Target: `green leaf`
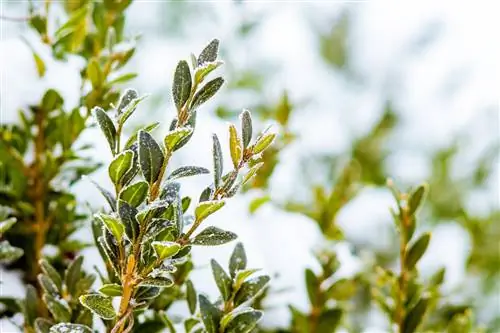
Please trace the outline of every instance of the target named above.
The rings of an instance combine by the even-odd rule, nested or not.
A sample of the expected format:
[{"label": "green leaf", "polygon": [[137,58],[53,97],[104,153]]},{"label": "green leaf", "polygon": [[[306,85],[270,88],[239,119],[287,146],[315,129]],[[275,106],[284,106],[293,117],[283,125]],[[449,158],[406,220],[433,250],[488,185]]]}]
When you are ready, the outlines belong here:
[{"label": "green leaf", "polygon": [[238,242],[235,247],[231,255],[229,263],[229,269],[231,277],[235,278],[237,272],[246,268],[247,263],[247,259],[243,244],[240,242]]},{"label": "green leaf", "polygon": [[255,176],[260,168],[264,165],[264,162],[260,162],[253,166],[243,178],[242,183],[243,184],[245,184]]},{"label": "green leaf", "polygon": [[224,63],[223,61],[215,61],[211,62],[206,62],[195,69],[195,81],[198,83],[202,82],[208,74],[209,74]]},{"label": "green leaf", "polygon": [[35,332],[38,333],[50,333],[50,331],[51,327],[55,324],[53,322],[47,319],[43,318],[37,318],[34,323]]},{"label": "green leaf", "polygon": [[139,163],[144,177],[148,183],[152,184],[157,181],[163,165],[164,160],[164,156],[162,151],[159,145],[149,133],[145,131],[141,130],[139,133]]},{"label": "green leaf", "polygon": [[50,333],[93,333],[93,330],[87,326],[86,325],[69,323],[60,323],[55,325],[50,328]]},{"label": "green leaf", "polygon": [[99,213],[95,215],[97,219],[101,222],[102,222],[105,227],[111,232],[119,244],[120,241],[121,242],[124,231],[124,226],[118,218],[108,215],[101,213]]},{"label": "green leaf", "polygon": [[100,192],[105,198],[109,205],[113,211],[116,211],[116,199],[115,199],[113,194],[99,185],[99,184],[90,178],[86,176],[83,176],[90,180],[93,184]]},{"label": "green leaf", "polygon": [[175,71],[173,83],[172,88],[172,93],[175,105],[179,111],[182,108],[188,99],[191,93],[192,85],[192,80],[189,66],[186,61],[182,60],[178,64]]},{"label": "green leaf", "polygon": [[59,293],[59,291],[57,287],[53,281],[46,275],[42,274],[38,274],[37,278],[40,286],[41,286],[45,293],[49,294],[53,296],[57,296]]},{"label": "green leaf", "polygon": [[21,249],[16,247],[14,247],[7,241],[1,241],[0,244],[0,262],[5,263],[10,263],[20,258],[24,253],[25,252]]},{"label": "green leaf", "polygon": [[213,137],[213,148],[212,152],[213,156],[214,172],[214,180],[215,188],[219,188],[221,184],[223,168],[223,157],[220,143],[216,134],[213,134],[212,139]]},{"label": "green leaf", "polygon": [[240,288],[237,292],[234,298],[234,302],[236,306],[237,306],[254,298],[262,291],[266,288],[270,280],[270,277],[266,275],[263,275],[249,280],[243,283]]},{"label": "green leaf", "polygon": [[99,290],[99,292],[105,296],[115,297],[122,296],[123,291],[123,287],[121,285],[114,283],[112,284],[104,284]]},{"label": "green leaf", "polygon": [[115,156],[115,157],[109,166],[108,171],[110,178],[115,185],[120,185],[124,175],[132,169],[132,164],[134,155],[131,150],[127,150]]},{"label": "green leaf", "polygon": [[44,110],[49,111],[55,110],[60,108],[63,104],[63,99],[59,93],[53,89],[49,89],[44,95],[42,99],[42,106]]},{"label": "green leaf", "polygon": [[149,133],[150,133],[159,126],[160,122],[156,122],[149,125],[139,129],[132,134],[127,141],[125,145],[124,149],[128,149],[132,147],[137,141],[138,133],[141,130],[143,130]]},{"label": "green leaf", "polygon": [[156,253],[159,259],[162,260],[173,256],[178,253],[181,247],[178,243],[165,241],[159,242],[161,241],[153,241],[151,244],[155,250]]},{"label": "green leaf", "polygon": [[268,134],[263,136],[258,139],[254,146],[252,151],[254,154],[258,154],[262,152],[266,149],[272,144],[276,137],[275,133],[271,134]]},{"label": "green leaf", "polygon": [[203,174],[208,174],[209,170],[205,168],[201,167],[193,166],[184,166],[175,170],[168,176],[167,180],[173,180],[185,177]]},{"label": "green leaf", "polygon": [[69,293],[72,295],[75,295],[76,287],[77,289],[77,284],[80,279],[82,271],[81,270],[82,265],[83,261],[83,257],[81,256],[77,258],[69,265],[69,266],[65,273],[65,284]]},{"label": "green leaf", "polygon": [[83,295],[79,297],[80,303],[102,319],[110,320],[115,318],[116,314],[112,304],[112,299],[108,297],[103,296],[99,294],[86,294],[88,295]]},{"label": "green leaf", "polygon": [[[224,332],[229,333],[250,333],[256,326],[262,317],[263,313],[257,310],[250,309],[239,313],[232,318],[227,325]],[[321,333],[322,331],[317,330]]]},{"label": "green leaf", "polygon": [[198,66],[202,65],[206,62],[212,62],[216,60],[218,55],[219,41],[218,39],[214,39],[203,49],[198,57],[197,62]]},{"label": "green leaf", "polygon": [[171,287],[174,283],[171,279],[167,278],[147,278],[143,280],[142,280],[140,284],[141,286],[158,287],[162,288],[165,287]]},{"label": "green leaf", "polygon": [[314,273],[311,269],[306,269],[305,273],[306,289],[307,287],[308,296],[310,301],[313,306],[317,305],[318,299],[318,297],[319,283],[318,279]]},{"label": "green leaf", "polygon": [[211,261],[212,272],[218,288],[221,294],[224,301],[228,301],[231,296],[232,290],[232,281],[231,279],[220,265],[213,259]]},{"label": "green leaf", "polygon": [[244,149],[247,148],[251,140],[252,136],[253,129],[252,128],[252,120],[250,111],[244,109],[240,116],[242,129],[243,147]]},{"label": "green leaf", "polygon": [[216,307],[203,295],[199,295],[199,300],[201,317],[205,327],[208,333],[217,333],[219,330],[219,323],[221,319],[222,315],[222,311]]},{"label": "green leaf", "polygon": [[92,111],[97,122],[100,128],[108,142],[109,145],[112,152],[116,151],[116,129],[112,121],[103,109],[99,107],[94,107]]},{"label": "green leaf", "polygon": [[23,312],[25,320],[25,322],[31,325],[33,324],[37,315],[38,302],[37,291],[32,285],[27,285],[26,290],[26,295],[23,304]]},{"label": "green leaf", "polygon": [[61,291],[62,289],[62,278],[60,274],[57,271],[47,260],[43,259],[42,258],[39,262],[41,268],[43,273],[49,277],[51,281],[55,284],[58,290]]},{"label": "green leaf", "polygon": [[266,196],[258,197],[256,198],[251,201],[249,205],[249,211],[252,215],[253,214],[262,206],[267,203],[271,201],[271,199],[269,195],[264,195]]},{"label": "green leaf", "polygon": [[171,151],[175,151],[179,144],[181,142],[186,138],[193,134],[193,129],[189,127],[181,127],[183,128],[178,128],[168,133],[165,138],[164,141],[165,146],[167,150]]},{"label": "green leaf", "polygon": [[35,52],[32,52],[35,62],[35,63],[39,77],[43,77],[46,71],[46,67],[44,62],[40,56]]},{"label": "green leaf", "polygon": [[134,241],[139,233],[139,224],[136,218],[136,216],[138,213],[137,209],[125,201],[119,199],[118,204],[118,213],[125,230],[127,237],[130,241]]},{"label": "green leaf", "polygon": [[409,198],[408,199],[408,211],[409,215],[414,215],[417,211],[420,206],[427,191],[427,186],[428,185],[424,184],[418,187],[413,193],[411,193]]},{"label": "green leaf", "polygon": [[119,199],[120,199],[126,202],[130,205],[134,207],[138,207],[147,197],[149,189],[149,184],[145,181],[139,181],[139,182],[129,185],[122,190],[119,195]]},{"label": "green leaf", "polygon": [[224,83],[224,79],[222,77],[218,77],[206,83],[194,96],[191,105],[191,110],[194,110],[201,105],[207,101],[216,94],[216,93]]},{"label": "green leaf", "polygon": [[17,221],[18,220],[14,217],[12,217],[0,222],[0,235],[3,234],[11,228]]},{"label": "green leaf", "polygon": [[317,332],[326,333],[335,333],[340,322],[342,317],[343,311],[340,309],[327,309],[323,310],[318,319]]},{"label": "green leaf", "polygon": [[123,109],[121,114],[119,114],[119,123],[123,125],[128,119],[135,111],[140,103],[150,95],[143,95],[143,96],[135,98],[129,102],[125,108]]},{"label": "green leaf", "polygon": [[241,160],[242,156],[242,144],[241,140],[238,135],[236,128],[233,124],[230,124],[229,129],[229,142],[231,157],[233,164],[234,168],[237,169]]},{"label": "green leaf", "polygon": [[246,279],[255,273],[261,270],[259,269],[243,269],[245,270],[240,270],[236,272],[236,274],[234,278],[234,283],[235,289],[239,289],[239,288],[243,283]]},{"label": "green leaf", "polygon": [[225,201],[223,200],[216,200],[212,201],[208,201],[200,202],[195,209],[195,217],[197,221],[201,221],[205,219],[209,216],[214,213],[220,209],[225,205]]},{"label": "green leaf", "polygon": [[134,89],[126,89],[124,93],[121,96],[118,104],[117,111],[118,115],[121,115],[124,111],[126,107],[130,104],[132,100],[136,99],[138,96],[138,92]]},{"label": "green leaf", "polygon": [[59,322],[67,322],[71,320],[71,310],[69,306],[65,300],[57,298],[49,294],[43,294],[43,300],[54,319]]},{"label": "green leaf", "polygon": [[186,283],[186,298],[188,305],[189,310],[192,316],[193,315],[194,315],[196,311],[197,303],[197,294],[193,284],[191,280],[187,280]]},{"label": "green leaf", "polygon": [[423,255],[428,247],[431,236],[431,234],[429,233],[425,233],[416,241],[415,241],[408,252],[406,259],[406,265],[409,269],[413,269],[417,263]]},{"label": "green leaf", "polygon": [[232,232],[223,230],[213,226],[210,226],[205,229],[196,236],[194,238],[191,242],[192,245],[210,246],[221,245],[229,242],[237,238],[236,234]]},{"label": "green leaf", "polygon": [[407,314],[404,320],[402,332],[405,333],[412,333],[416,332],[418,327],[422,324],[425,313],[427,309],[429,300],[426,298],[421,298],[417,303]]},{"label": "green leaf", "polygon": [[189,207],[191,202],[191,198],[189,197],[183,197],[181,201],[182,211],[184,214],[188,209]]},{"label": "green leaf", "polygon": [[356,283],[355,281],[343,278],[333,283],[327,290],[326,294],[336,300],[342,301],[343,300],[347,300],[354,296],[356,289]]},{"label": "green leaf", "polygon": [[101,87],[104,81],[104,75],[98,63],[95,59],[91,59],[89,63],[86,71],[87,77],[91,82],[94,89]]}]

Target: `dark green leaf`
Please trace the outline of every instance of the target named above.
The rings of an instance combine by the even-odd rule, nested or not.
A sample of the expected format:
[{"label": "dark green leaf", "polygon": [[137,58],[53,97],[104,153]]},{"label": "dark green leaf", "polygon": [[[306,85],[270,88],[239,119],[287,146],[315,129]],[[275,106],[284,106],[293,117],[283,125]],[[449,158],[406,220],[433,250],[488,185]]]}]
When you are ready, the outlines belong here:
[{"label": "dark green leaf", "polygon": [[226,231],[213,226],[210,226],[205,229],[196,236],[194,238],[191,242],[192,245],[210,246],[221,245],[229,242],[237,238],[237,235],[229,231]]},{"label": "dark green leaf", "polygon": [[135,240],[139,232],[139,224],[136,218],[136,216],[138,213],[137,209],[130,205],[126,201],[120,200],[118,202],[118,211],[121,221],[125,227],[125,231],[127,238],[131,241]]},{"label": "dark green leaf", "polygon": [[81,276],[82,271],[81,270],[82,265],[83,261],[83,257],[81,256],[77,258],[69,265],[69,266],[65,273],[65,284],[69,293],[72,295],[75,295],[76,287],[77,289],[77,284]]},{"label": "dark green leaf", "polygon": [[209,170],[205,168],[201,167],[193,166],[184,166],[175,170],[169,175],[167,179],[170,180],[178,179],[183,177],[194,176],[192,175],[209,174]]},{"label": "dark green leaf", "polygon": [[117,111],[118,115],[122,114],[127,106],[131,103],[131,101],[137,98],[138,94],[136,90],[134,89],[126,89],[124,93],[121,96],[118,104]]},{"label": "dark green leaf", "polygon": [[428,247],[431,236],[431,234],[429,233],[425,233],[413,244],[408,252],[406,259],[406,265],[409,269],[413,269],[414,267],[423,255]]},{"label": "dark green leaf", "polygon": [[137,141],[138,134],[140,130],[143,130],[149,133],[150,133],[159,126],[160,123],[159,122],[155,122],[136,131],[130,136],[126,143],[124,147],[124,149],[130,149]]},{"label": "dark green leaf", "polygon": [[219,330],[219,323],[222,316],[222,311],[216,307],[203,295],[199,295],[199,300],[201,316],[203,322],[206,329],[208,333],[217,333]]},{"label": "dark green leaf", "polygon": [[234,298],[234,302],[236,306],[237,306],[254,298],[266,287],[270,280],[270,276],[263,275],[249,280],[243,283],[240,288],[237,292]]},{"label": "dark green leaf", "polygon": [[126,202],[133,207],[137,207],[147,198],[149,187],[148,183],[144,181],[139,181],[139,182],[129,185],[122,190],[119,195],[120,199]]},{"label": "dark green leaf", "polygon": [[115,318],[116,314],[114,309],[112,305],[112,301],[111,298],[103,296],[99,294],[86,294],[88,295],[83,295],[79,297],[80,303],[101,318],[108,320]]},{"label": "dark green leaf", "polygon": [[228,301],[231,296],[232,288],[232,281],[231,279],[220,265],[216,261],[212,259],[211,262],[212,272],[218,288],[221,294],[224,301]]},{"label": "dark green leaf", "polygon": [[247,148],[251,140],[252,136],[253,129],[252,128],[252,120],[250,112],[248,110],[244,110],[240,115],[242,128],[243,148]]},{"label": "dark green leaf", "polygon": [[223,168],[223,157],[220,143],[216,134],[213,134],[213,148],[212,152],[213,156],[214,172],[214,183],[216,188],[219,188],[221,184]]},{"label": "dark green leaf", "polygon": [[151,184],[155,182],[158,178],[163,165],[164,160],[164,156],[162,151],[159,145],[149,133],[145,131],[141,130],[139,133],[139,161],[141,169],[145,179]]},{"label": "dark green leaf", "polygon": [[422,324],[425,313],[426,312],[429,300],[426,298],[421,298],[417,303],[407,314],[404,320],[402,332],[405,333],[412,333],[416,332],[418,327]]},{"label": "dark green leaf", "polygon": [[93,113],[100,128],[108,142],[109,145],[112,152],[116,151],[116,130],[114,125],[112,121],[103,109],[99,107],[93,107]]},{"label": "dark green leaf", "polygon": [[108,203],[113,211],[116,211],[116,199],[115,199],[113,194],[99,185],[99,184],[90,178],[89,178],[85,176],[87,178],[92,182],[105,198]]},{"label": "dark green leaf", "polygon": [[410,194],[410,196],[408,200],[408,211],[409,215],[414,215],[417,211],[421,204],[426,192],[427,192],[427,185],[423,184],[425,185],[420,185],[414,192]]},{"label": "dark green leaf", "polygon": [[[263,314],[261,311],[250,309],[237,314],[228,323],[224,332],[229,333],[250,333],[254,329],[261,318]],[[317,332],[322,332],[321,330]]]},{"label": "dark green leaf", "polygon": [[178,110],[182,108],[188,99],[191,93],[192,84],[192,80],[189,66],[186,61],[182,60],[178,64],[175,71],[173,83],[172,87],[172,91],[174,102]]},{"label": "dark green leaf", "polygon": [[196,311],[197,301],[197,294],[193,284],[189,279],[187,282],[186,280],[186,298],[188,305],[189,310],[192,316]]},{"label": "dark green leaf", "polygon": [[306,285],[309,299],[311,303],[313,306],[317,305],[318,299],[319,282],[318,279],[314,273],[311,269],[306,269],[305,274]]},{"label": "dark green leaf", "polygon": [[65,300],[57,298],[49,294],[44,294],[43,299],[48,309],[56,321],[61,322],[67,322],[71,320],[71,310],[69,306]]},{"label": "dark green leaf", "polygon": [[49,333],[93,333],[93,330],[87,326],[86,325],[69,323],[60,323],[51,327]]},{"label": "dark green leaf", "polygon": [[318,321],[317,332],[326,333],[334,333],[337,331],[337,327],[340,323],[343,313],[341,309],[326,309],[319,315]]},{"label": "dark green leaf", "polygon": [[31,327],[37,315],[38,302],[37,291],[32,285],[27,285],[26,292],[26,296],[24,302],[24,314],[25,322],[30,324]]},{"label": "dark green leaf", "polygon": [[236,272],[240,270],[244,270],[246,267],[247,263],[247,259],[243,244],[240,242],[238,242],[235,247],[230,258],[229,267],[230,274],[233,279],[236,275]]},{"label": "dark green leaf", "polygon": [[202,65],[206,62],[212,62],[216,60],[218,55],[219,41],[218,39],[214,39],[203,49],[198,57],[197,62],[198,66]]},{"label": "dark green leaf", "polygon": [[141,286],[158,287],[162,288],[165,287],[169,287],[173,285],[174,283],[171,279],[165,278],[145,278],[140,284]]},{"label": "dark green leaf", "polygon": [[207,101],[216,94],[216,93],[220,88],[224,82],[224,78],[218,77],[205,84],[195,95],[191,104],[191,110],[195,110],[198,107]]},{"label": "dark green leaf", "polygon": [[49,277],[56,286],[59,291],[61,291],[62,287],[62,280],[61,276],[57,271],[47,260],[43,259],[42,258],[39,262],[41,268],[43,273]]}]

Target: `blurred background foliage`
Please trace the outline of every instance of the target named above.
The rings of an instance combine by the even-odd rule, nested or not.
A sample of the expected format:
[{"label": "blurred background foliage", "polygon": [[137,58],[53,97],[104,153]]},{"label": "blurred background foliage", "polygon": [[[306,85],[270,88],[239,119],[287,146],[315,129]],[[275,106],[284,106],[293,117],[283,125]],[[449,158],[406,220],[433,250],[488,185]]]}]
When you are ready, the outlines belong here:
[{"label": "blurred background foliage", "polygon": [[[346,311],[337,324],[351,332],[363,332],[368,324],[366,318],[377,311],[371,303],[371,287],[376,276],[375,266],[391,267],[398,261],[398,246],[377,244],[377,239],[367,242],[358,237],[349,237],[339,224],[338,215],[366,189],[388,191],[385,186],[393,168],[391,157],[412,149],[400,136],[408,129],[408,111],[398,94],[397,86],[401,84],[396,65],[393,73],[387,73],[379,98],[384,101],[370,127],[361,132],[353,130],[344,148],[303,151],[296,157],[298,167],[291,195],[283,195],[278,185],[271,185],[288,153],[295,152],[305,136],[322,136],[321,130],[305,133],[299,124],[312,115],[310,107],[315,95],[304,97],[290,93],[289,85],[297,85],[276,78],[282,64],[259,58],[249,61],[256,46],[256,31],[267,28],[265,21],[279,9],[272,5],[252,11],[246,1],[233,1],[222,6],[209,3],[185,1],[167,1],[146,5],[138,1],[131,5],[128,30],[142,33],[138,45],[156,43],[174,44],[190,38],[195,30],[206,28],[211,33],[223,33],[221,57],[225,61],[226,97],[217,101],[212,113],[221,119],[234,121],[240,110],[229,107],[231,101],[237,100],[251,111],[263,130],[271,122],[279,134],[276,144],[264,154],[265,167],[244,190],[250,194],[249,212],[255,214],[266,205],[272,205],[285,211],[307,217],[324,236],[324,242],[318,245],[317,256],[322,278],[334,277],[338,264],[334,243],[347,241],[353,254],[363,262],[363,267],[355,276],[337,281],[342,284],[342,293],[334,296],[332,302]],[[470,156],[471,143],[477,140],[477,125],[475,133],[466,127],[447,145],[438,144],[425,151],[425,164],[430,167],[425,179],[430,189],[421,213],[419,230],[432,230],[442,224],[456,223],[467,233],[470,242],[463,285],[443,294],[437,310],[430,316],[426,330],[437,332],[461,332],[463,321],[471,321],[474,328],[463,332],[497,332],[500,328],[500,302],[498,298],[500,270],[499,242],[500,236],[500,209],[498,203],[498,133]],[[351,46],[356,35],[352,30],[358,6],[339,3],[334,15],[326,15],[320,21],[309,11],[303,10],[315,48],[307,51],[317,54],[325,72],[340,79],[341,91],[362,91],[368,74],[351,65],[356,57]],[[418,56],[434,45],[442,32],[442,24],[434,22],[422,26],[416,37],[408,41],[406,49],[410,56]],[[170,99],[167,79],[154,84],[141,79],[140,54],[128,66],[139,73],[139,78],[131,83],[143,84],[155,97],[148,100],[151,109],[159,109]],[[301,318],[314,315],[314,304],[309,313],[299,310],[290,303],[291,325],[274,330],[266,326],[262,331],[301,332],[297,325]],[[498,112],[491,112],[491,105],[477,105],[473,121],[498,121]],[[220,23],[220,10],[233,16],[234,28],[213,28]],[[266,310],[267,299],[285,291],[271,288],[256,303]],[[331,96],[331,110],[319,110],[324,113],[341,111],[344,107],[336,104],[337,96]],[[13,13],[23,13],[24,4],[9,3],[7,9]],[[402,188],[409,188],[415,181],[399,177],[394,180]],[[310,274],[305,271],[304,284],[310,284]],[[455,82],[443,90],[452,90],[461,82]],[[467,77],[459,77],[449,81],[464,81]],[[347,128],[353,124],[352,120],[341,125]],[[332,82],[319,82],[323,86]]]}]

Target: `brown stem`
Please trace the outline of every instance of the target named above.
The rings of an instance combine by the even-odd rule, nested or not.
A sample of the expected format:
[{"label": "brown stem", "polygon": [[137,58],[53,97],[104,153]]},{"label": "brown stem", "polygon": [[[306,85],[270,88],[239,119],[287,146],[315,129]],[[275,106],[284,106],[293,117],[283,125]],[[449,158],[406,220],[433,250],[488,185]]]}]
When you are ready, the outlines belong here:
[{"label": "brown stem", "polygon": [[135,288],[136,283],[134,273],[136,263],[135,258],[132,253],[128,258],[127,263],[126,270],[122,280],[123,290],[123,294],[120,302],[118,316],[118,320],[115,326],[112,330],[113,332],[120,333],[122,332],[124,328],[125,320],[122,320],[124,316],[126,316],[129,308],[129,304]]}]

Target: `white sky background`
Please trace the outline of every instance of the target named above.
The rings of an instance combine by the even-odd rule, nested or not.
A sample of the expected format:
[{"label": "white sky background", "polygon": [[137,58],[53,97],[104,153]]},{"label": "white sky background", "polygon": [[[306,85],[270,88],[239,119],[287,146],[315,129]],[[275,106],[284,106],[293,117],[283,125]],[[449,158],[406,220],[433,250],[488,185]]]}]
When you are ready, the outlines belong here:
[{"label": "white sky background", "polygon": [[[298,174],[298,161],[307,154],[344,151],[352,138],[367,131],[380,114],[381,106],[388,94],[396,97],[396,109],[403,114],[403,124],[397,135],[398,152],[388,158],[389,167],[395,178],[411,182],[423,181],[430,170],[424,155],[450,143],[467,128],[468,138],[464,143],[467,159],[476,157],[494,140],[498,141],[499,119],[498,107],[500,82],[499,3],[493,1],[412,1],[332,2],[254,2],[236,10],[231,2],[205,4],[199,20],[193,15],[183,38],[166,36],[157,28],[162,22],[160,2],[138,1],[130,8],[128,17],[132,31],[144,33],[132,66],[140,74],[134,85],[140,92],[163,95],[163,102],[154,115],[167,123],[173,111],[169,95],[171,78],[177,61],[200,49],[211,38],[218,37],[229,45],[228,56],[231,63],[241,67],[254,66],[261,61],[272,66],[264,99],[274,101],[284,89],[288,89],[292,101],[309,101],[294,117],[291,124],[301,135],[301,139],[284,153],[282,164],[272,182],[271,195],[279,200],[289,197],[297,190],[292,177]],[[321,235],[307,218],[283,212],[267,204],[254,216],[244,216],[251,194],[235,200],[208,222],[237,232],[247,248],[251,267],[263,267],[268,273],[279,271],[282,277],[274,281],[276,288],[293,287],[291,291],[274,300],[275,312],[266,313],[266,322],[271,325],[287,323],[286,304],[292,303],[303,309],[308,307],[303,280],[303,268],[314,265],[309,251],[321,241]],[[79,88],[79,75],[70,69],[80,66],[77,58],[65,64],[49,60],[46,78],[38,81],[29,50],[19,39],[20,32],[27,32],[20,24],[0,21],[2,28],[0,46],[0,122],[17,122],[15,110],[39,100],[46,87],[58,88],[72,106]],[[364,78],[360,88],[347,85],[341,76],[321,61],[313,27],[327,28],[345,7],[355,12],[349,43],[353,70]],[[390,220],[387,208],[393,203],[385,191],[369,189],[342,211],[338,220],[348,236],[380,239],[386,245],[389,235],[380,231]],[[431,254],[424,257],[421,265],[431,271],[444,264],[449,270],[447,287],[453,289],[463,284],[464,262],[470,243],[466,234],[452,221],[436,229],[431,246]],[[226,124],[213,116],[211,111],[217,104],[217,98],[201,111],[198,130],[188,154],[177,157],[175,164],[211,165],[209,133],[217,132],[226,148]],[[257,32],[245,41],[236,39],[235,27],[243,16],[264,18]],[[413,54],[408,50],[427,26],[435,21],[439,24],[439,34],[429,47]],[[195,252],[195,260],[202,263],[213,257],[226,263],[232,245]],[[207,268],[194,272],[197,289],[215,295],[216,287]],[[498,176],[488,192],[478,194],[477,209],[498,205]],[[97,207],[102,202],[90,185],[80,184],[74,191]],[[344,264],[341,272],[348,275],[357,269],[357,260],[349,255],[348,247],[340,244]],[[22,16],[20,6],[0,0],[3,15]],[[210,179],[200,178],[186,183],[186,193],[195,193]],[[1,293],[22,295],[20,288],[1,288]],[[244,99],[230,101],[235,110],[245,107]],[[94,156],[106,161],[111,157],[103,150]],[[100,172],[94,178],[105,182],[105,172]],[[86,139],[94,140],[96,133],[87,133]],[[384,327],[374,322],[373,332]],[[86,258],[97,255],[95,251],[88,251]],[[144,119],[149,111],[143,107]],[[87,267],[94,265],[87,259]],[[388,88],[389,80],[395,85]]]}]

